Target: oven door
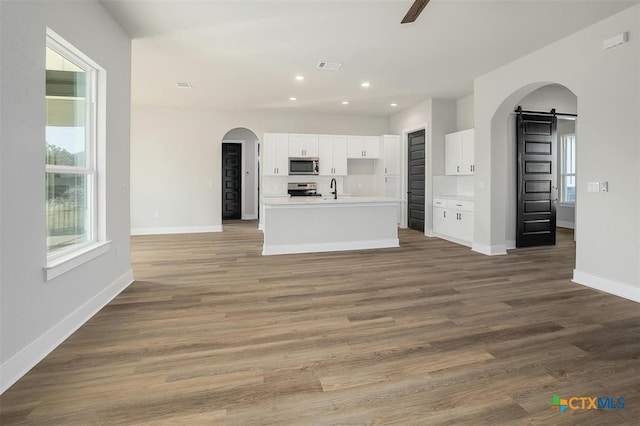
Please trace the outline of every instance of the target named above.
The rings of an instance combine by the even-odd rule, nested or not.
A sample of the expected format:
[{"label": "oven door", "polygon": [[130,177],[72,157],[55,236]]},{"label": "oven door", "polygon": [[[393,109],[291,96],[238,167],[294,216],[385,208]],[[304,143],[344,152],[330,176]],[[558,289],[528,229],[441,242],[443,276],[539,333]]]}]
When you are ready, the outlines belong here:
[{"label": "oven door", "polygon": [[289,175],[317,175],[319,172],[318,161],[317,159],[301,158],[289,158]]}]

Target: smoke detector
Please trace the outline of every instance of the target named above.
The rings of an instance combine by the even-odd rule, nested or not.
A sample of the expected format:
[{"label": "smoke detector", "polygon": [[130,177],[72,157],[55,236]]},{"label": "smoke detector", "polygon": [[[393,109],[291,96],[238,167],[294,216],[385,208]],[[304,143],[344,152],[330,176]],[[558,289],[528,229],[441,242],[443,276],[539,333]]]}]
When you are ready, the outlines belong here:
[{"label": "smoke detector", "polygon": [[322,61],[318,63],[317,68],[320,69],[326,70],[337,71],[342,65],[341,63],[324,61]]}]

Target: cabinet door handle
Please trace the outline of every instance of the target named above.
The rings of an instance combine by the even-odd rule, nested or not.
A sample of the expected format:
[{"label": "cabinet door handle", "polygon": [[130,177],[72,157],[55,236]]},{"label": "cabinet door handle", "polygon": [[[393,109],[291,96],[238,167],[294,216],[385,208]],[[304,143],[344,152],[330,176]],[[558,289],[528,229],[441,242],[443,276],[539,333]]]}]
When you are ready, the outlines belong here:
[{"label": "cabinet door handle", "polygon": [[446,211],[447,210],[443,211],[443,217],[446,218]]},{"label": "cabinet door handle", "polygon": [[460,170],[460,166],[457,166],[457,172],[461,171]]}]

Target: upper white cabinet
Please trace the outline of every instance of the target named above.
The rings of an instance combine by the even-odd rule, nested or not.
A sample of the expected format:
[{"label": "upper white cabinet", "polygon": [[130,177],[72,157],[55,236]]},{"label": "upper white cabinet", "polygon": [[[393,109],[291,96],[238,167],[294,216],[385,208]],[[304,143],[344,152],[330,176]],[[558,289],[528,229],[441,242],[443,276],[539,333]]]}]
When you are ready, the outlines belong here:
[{"label": "upper white cabinet", "polygon": [[383,135],[382,140],[384,152],[384,172],[386,176],[398,176],[401,172],[401,149],[400,136],[396,135]]},{"label": "upper white cabinet", "polygon": [[468,130],[452,133],[445,135],[445,175],[473,175],[475,172],[475,129],[468,129]]},{"label": "upper white cabinet", "polygon": [[315,134],[289,134],[289,142],[288,155],[289,157],[314,158],[319,156],[319,137]]},{"label": "upper white cabinet", "polygon": [[265,133],[263,143],[261,157],[262,155],[262,168],[264,176],[288,176],[289,139],[289,135],[285,134]]},{"label": "upper white cabinet", "polygon": [[318,139],[320,170],[320,175],[335,176],[343,176],[347,175],[347,137],[339,135],[319,135]]},{"label": "upper white cabinet", "polygon": [[376,159],[380,157],[380,138],[373,136],[347,136],[347,143],[348,146],[347,153],[348,158],[355,159],[359,158]]}]

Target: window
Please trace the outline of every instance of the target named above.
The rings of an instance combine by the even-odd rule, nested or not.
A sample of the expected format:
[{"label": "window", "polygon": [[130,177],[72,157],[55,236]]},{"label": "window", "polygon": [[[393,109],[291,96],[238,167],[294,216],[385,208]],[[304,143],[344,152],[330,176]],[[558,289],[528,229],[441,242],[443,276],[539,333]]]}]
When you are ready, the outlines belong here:
[{"label": "window", "polygon": [[[98,129],[96,107],[98,92],[98,73],[103,71],[88,58],[52,32],[48,30],[46,48],[46,75],[45,79],[46,125],[45,131],[46,147],[46,242],[48,259],[47,268],[53,268],[60,264],[90,251],[98,246],[98,188],[97,147]],[[97,253],[80,262],[76,258],[72,266],[59,273],[51,274],[56,276],[101,253]]]},{"label": "window", "polygon": [[560,177],[561,181],[560,188],[560,202],[574,204],[576,199],[576,139],[575,134],[562,135],[561,142],[561,158]]}]

